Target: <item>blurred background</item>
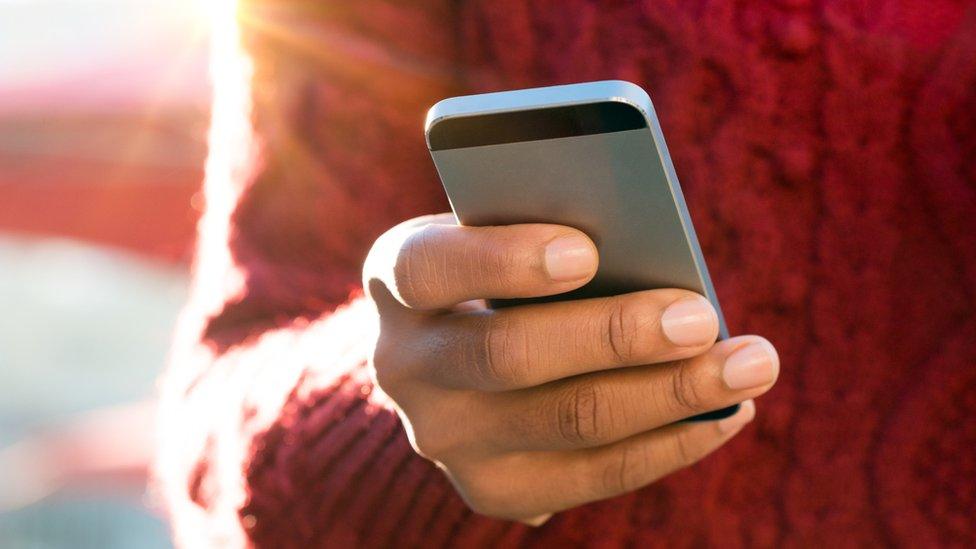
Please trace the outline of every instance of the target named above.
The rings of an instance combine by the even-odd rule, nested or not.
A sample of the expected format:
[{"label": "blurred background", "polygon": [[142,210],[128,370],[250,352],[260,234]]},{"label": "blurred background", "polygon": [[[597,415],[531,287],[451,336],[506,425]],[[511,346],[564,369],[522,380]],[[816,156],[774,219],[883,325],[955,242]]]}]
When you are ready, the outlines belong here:
[{"label": "blurred background", "polygon": [[[6,314],[0,315],[0,547],[168,547],[165,521],[150,506],[145,483],[145,460],[151,444],[151,399],[155,380],[165,361],[172,328],[185,294],[202,176],[208,115],[207,20],[203,2],[195,0],[0,0],[0,306]],[[93,430],[103,434],[96,443],[85,442]]]}]

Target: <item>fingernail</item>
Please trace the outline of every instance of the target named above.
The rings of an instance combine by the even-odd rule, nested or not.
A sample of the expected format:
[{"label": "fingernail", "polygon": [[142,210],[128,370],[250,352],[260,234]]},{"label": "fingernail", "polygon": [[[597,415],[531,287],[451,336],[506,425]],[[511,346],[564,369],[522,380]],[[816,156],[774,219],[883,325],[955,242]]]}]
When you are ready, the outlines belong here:
[{"label": "fingernail", "polygon": [[717,336],[717,329],[718,321],[716,312],[710,303],[703,297],[696,297],[680,300],[671,304],[663,313],[661,322],[663,331],[668,340],[679,346],[695,346],[714,342]]},{"label": "fingernail", "polygon": [[722,375],[726,384],[730,389],[739,390],[754,388],[772,383],[777,377],[779,365],[778,355],[774,347],[768,342],[764,340],[759,340],[736,350],[726,359]]},{"label": "fingernail", "polygon": [[720,432],[725,433],[730,433],[738,430],[753,420],[755,416],[755,405],[752,399],[741,402],[739,411],[735,414],[727,418],[718,421],[717,426]]},{"label": "fingernail", "polygon": [[545,267],[548,274],[553,281],[565,282],[587,278],[595,272],[597,260],[594,247],[590,240],[584,237],[573,235],[554,239],[545,247]]}]

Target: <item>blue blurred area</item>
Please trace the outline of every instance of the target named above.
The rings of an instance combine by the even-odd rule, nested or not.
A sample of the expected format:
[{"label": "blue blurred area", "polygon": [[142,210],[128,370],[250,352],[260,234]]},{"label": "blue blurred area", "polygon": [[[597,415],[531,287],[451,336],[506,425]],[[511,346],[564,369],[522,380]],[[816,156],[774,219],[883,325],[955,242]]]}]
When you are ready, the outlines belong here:
[{"label": "blue blurred area", "polygon": [[[147,412],[125,416],[130,408],[105,408],[150,401],[167,356],[174,324],[187,292],[188,268],[178,260],[188,256],[193,224],[189,195],[199,183],[203,141],[179,136],[203,134],[209,97],[207,0],[0,0],[0,194],[0,548],[169,548],[168,530],[145,486],[145,466],[151,456],[152,420]],[[58,446],[35,443],[62,438],[78,443],[61,432],[92,442],[82,458]],[[168,183],[188,190],[160,195],[158,191]],[[62,472],[64,462],[84,463],[71,475]],[[120,195],[121,182],[147,190]],[[146,140],[163,132],[179,138]],[[148,150],[137,155],[130,149],[141,144]],[[38,471],[58,471],[48,478]],[[64,123],[77,119],[79,128]]]},{"label": "blue blurred area", "polygon": [[37,420],[54,419],[96,407],[151,397],[154,383],[164,364],[175,318],[186,294],[186,271],[181,268],[146,260],[127,253],[68,239],[33,237],[0,237],[0,310],[17,312],[0,316],[0,418],[17,418],[21,424],[27,423],[25,414]]},{"label": "blue blurred area", "polygon": [[[7,312],[0,316],[0,447],[41,426],[65,420],[77,412],[151,398],[155,380],[164,365],[173,325],[188,288],[185,269],[148,261],[126,253],[66,239],[18,238],[0,236],[0,310]],[[144,488],[140,483],[69,488],[29,507],[0,514],[0,548],[113,548],[166,547],[169,543],[165,524],[144,505]],[[1,477],[18,473],[13,471],[0,471]]]},{"label": "blue blurred area", "polygon": [[[151,496],[146,495],[145,466],[151,457],[152,423],[150,414],[155,382],[165,364],[174,325],[187,291],[189,250],[194,219],[189,197],[199,184],[204,153],[202,141],[209,101],[207,0],[0,0],[0,219],[0,548],[169,548],[168,530]],[[79,449],[78,439],[93,441],[81,457],[62,448]],[[83,463],[69,475],[62,462]],[[63,446],[46,444],[51,439],[73,441]],[[167,185],[185,189],[159,194]]]},{"label": "blue blurred area", "polygon": [[151,549],[171,547],[166,527],[160,520],[134,504],[132,500],[119,498],[75,498],[70,500],[54,501],[35,505],[19,511],[0,516],[0,547],[14,549],[95,548],[102,549]]}]

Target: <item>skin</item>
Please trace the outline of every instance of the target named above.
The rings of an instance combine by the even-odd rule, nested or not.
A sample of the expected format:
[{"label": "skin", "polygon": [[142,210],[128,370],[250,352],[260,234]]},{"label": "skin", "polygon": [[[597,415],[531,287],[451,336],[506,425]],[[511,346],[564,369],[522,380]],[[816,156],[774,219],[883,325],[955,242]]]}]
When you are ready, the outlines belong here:
[{"label": "skin", "polygon": [[[459,227],[448,214],[413,219],[390,230],[376,241],[364,267],[364,286],[378,313],[381,327],[370,363],[377,385],[394,400],[415,451],[444,470],[468,505],[477,513],[539,525],[555,512],[632,491],[701,459],[735,436],[755,415],[753,399],[768,391],[776,381],[780,365],[772,344],[756,335],[740,336],[716,343],[717,317],[701,296],[679,289],[650,290],[606,298],[518,306],[495,310],[485,307],[485,299],[553,295],[580,287],[594,276],[598,263],[597,250],[583,233],[565,226],[532,224],[497,227]],[[690,339],[687,328],[680,337],[665,319],[665,311],[684,311],[705,305]],[[569,261],[571,273],[557,272],[547,250],[571,237],[579,243]],[[740,412],[722,421],[675,423],[683,418],[742,402]]]}]

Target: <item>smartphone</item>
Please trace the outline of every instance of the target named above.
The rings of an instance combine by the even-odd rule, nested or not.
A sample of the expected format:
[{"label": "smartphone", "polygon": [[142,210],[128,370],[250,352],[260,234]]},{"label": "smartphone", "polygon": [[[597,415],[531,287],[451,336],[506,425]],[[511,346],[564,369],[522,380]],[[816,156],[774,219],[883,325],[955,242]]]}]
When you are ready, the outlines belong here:
[{"label": "smartphone", "polygon": [[[582,230],[596,243],[601,261],[594,279],[579,290],[544,298],[492,301],[493,307],[532,302],[602,297],[649,289],[673,287],[691,290],[707,297],[719,314],[719,340],[729,335],[650,97],[640,86],[624,81],[602,81],[447,98],[428,110],[425,127],[427,144],[457,220],[462,225],[479,226],[537,223],[561,224]],[[725,418],[738,410],[738,405],[690,418],[698,420]]]}]

